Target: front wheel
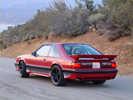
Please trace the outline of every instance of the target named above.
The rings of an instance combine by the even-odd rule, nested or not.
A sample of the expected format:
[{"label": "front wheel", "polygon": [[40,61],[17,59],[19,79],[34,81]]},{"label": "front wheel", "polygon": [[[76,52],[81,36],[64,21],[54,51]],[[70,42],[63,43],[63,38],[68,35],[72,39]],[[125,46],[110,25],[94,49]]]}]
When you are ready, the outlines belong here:
[{"label": "front wheel", "polygon": [[57,65],[53,66],[53,67],[51,71],[51,79],[52,83],[56,86],[61,86],[65,85],[67,81],[64,79],[64,77],[61,67]]},{"label": "front wheel", "polygon": [[19,72],[20,77],[24,78],[29,77],[29,73],[26,73],[26,67],[24,62],[22,60],[20,63],[20,74]]},{"label": "front wheel", "polygon": [[94,84],[103,84],[107,81],[105,80],[102,80],[98,81],[93,81]]}]

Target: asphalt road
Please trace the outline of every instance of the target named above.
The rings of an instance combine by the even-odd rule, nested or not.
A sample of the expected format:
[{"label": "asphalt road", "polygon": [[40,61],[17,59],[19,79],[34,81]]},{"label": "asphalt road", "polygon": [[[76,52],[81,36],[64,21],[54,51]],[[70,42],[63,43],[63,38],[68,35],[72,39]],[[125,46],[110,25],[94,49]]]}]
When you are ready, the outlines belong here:
[{"label": "asphalt road", "polygon": [[9,99],[10,100],[21,100],[19,99],[27,100],[25,99],[31,100],[36,99],[34,100],[55,99],[62,99],[60,100],[67,99],[85,99],[89,100],[99,99],[104,100],[111,99],[121,99],[125,100],[130,99],[128,100],[133,100],[133,77],[131,76],[124,76],[120,77],[119,75],[113,80],[107,81],[105,84],[101,85],[94,85],[93,83],[89,82],[84,83],[80,82],[72,81],[68,81],[68,83],[64,86],[60,87],[54,86],[49,78],[42,77],[33,75],[30,76],[30,78],[20,78],[19,76],[19,72],[15,71],[15,69],[14,65],[15,59],[3,58],[1,58],[1,100]]}]

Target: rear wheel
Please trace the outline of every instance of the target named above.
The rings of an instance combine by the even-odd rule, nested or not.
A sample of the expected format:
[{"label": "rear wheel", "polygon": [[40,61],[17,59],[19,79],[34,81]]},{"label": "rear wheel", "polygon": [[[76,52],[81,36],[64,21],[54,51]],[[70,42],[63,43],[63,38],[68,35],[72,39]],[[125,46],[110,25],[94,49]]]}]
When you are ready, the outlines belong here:
[{"label": "rear wheel", "polygon": [[19,72],[20,77],[24,78],[29,77],[29,73],[26,73],[26,67],[24,62],[22,60],[20,63],[20,74]]},{"label": "rear wheel", "polygon": [[51,71],[51,79],[52,83],[56,86],[61,86],[65,85],[67,81],[64,79],[64,77],[61,67],[57,65],[53,66],[53,67]]},{"label": "rear wheel", "polygon": [[107,81],[105,80],[102,80],[98,81],[93,81],[94,84],[103,84]]}]

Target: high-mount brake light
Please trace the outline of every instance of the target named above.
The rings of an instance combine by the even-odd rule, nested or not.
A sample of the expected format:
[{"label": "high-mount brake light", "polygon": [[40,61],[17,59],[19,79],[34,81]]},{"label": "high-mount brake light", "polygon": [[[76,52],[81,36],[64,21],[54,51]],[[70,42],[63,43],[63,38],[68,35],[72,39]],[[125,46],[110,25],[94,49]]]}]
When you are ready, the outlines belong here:
[{"label": "high-mount brake light", "polygon": [[116,63],[112,63],[111,67],[112,66],[114,68],[116,68]]},{"label": "high-mount brake light", "polygon": [[81,63],[72,63],[72,68],[81,68]]}]

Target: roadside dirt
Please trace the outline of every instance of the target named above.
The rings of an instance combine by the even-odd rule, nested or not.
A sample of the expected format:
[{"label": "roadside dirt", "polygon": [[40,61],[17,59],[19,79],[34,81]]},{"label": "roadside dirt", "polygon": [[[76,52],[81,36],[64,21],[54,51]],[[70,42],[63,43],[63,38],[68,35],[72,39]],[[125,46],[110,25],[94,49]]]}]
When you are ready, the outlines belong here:
[{"label": "roadside dirt", "polygon": [[21,42],[13,45],[4,50],[2,50],[1,55],[3,57],[16,58],[18,55],[27,54],[34,52],[38,47],[44,43],[53,42],[62,42],[77,43],[81,43],[88,44],[92,46],[100,51],[104,54],[111,55],[117,55],[119,56],[115,59],[117,63],[117,67],[120,75],[133,75],[133,37],[132,39],[128,37],[126,38],[122,38],[117,40],[113,42],[110,42],[105,39],[104,36],[100,36],[96,34],[92,33],[86,33],[88,34],[77,36],[78,37],[64,38],[57,38],[51,37],[47,40],[44,40],[42,37],[33,39],[34,40],[28,40],[32,43],[30,44],[29,44],[26,42]]}]

